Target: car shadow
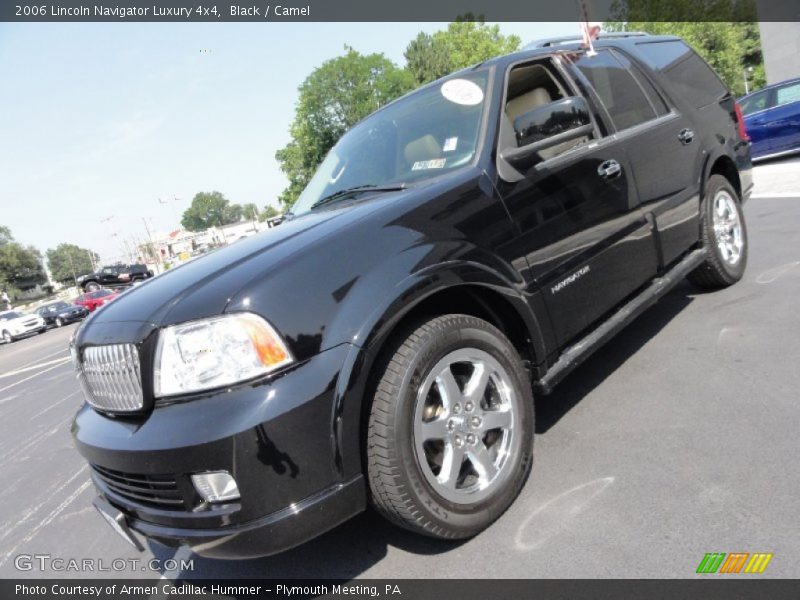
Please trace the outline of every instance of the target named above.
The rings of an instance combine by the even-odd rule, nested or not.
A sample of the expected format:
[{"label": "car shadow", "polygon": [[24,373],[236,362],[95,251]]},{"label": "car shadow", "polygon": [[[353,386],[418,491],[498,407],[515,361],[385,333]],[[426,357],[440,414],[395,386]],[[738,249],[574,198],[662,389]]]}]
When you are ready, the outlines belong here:
[{"label": "car shadow", "polygon": [[552,427],[587,395],[618,369],[627,360],[637,352],[678,314],[693,301],[693,297],[703,293],[685,280],[641,315],[637,319],[589,357],[562,381],[551,394],[537,398],[535,415],[536,419],[536,433],[541,434],[546,432]]},{"label": "car shadow", "polygon": [[[165,574],[171,579],[189,580],[199,578],[286,578],[351,579],[359,576],[386,557],[392,549],[423,555],[434,555],[451,551],[465,541],[442,541],[420,536],[390,524],[372,510],[368,510],[328,532],[297,547],[274,556],[249,560],[223,561],[192,555],[192,570]],[[545,433],[596,387],[639,350],[702,292],[685,281],[667,295],[588,359],[560,384],[551,395],[539,399],[536,408],[536,434]],[[154,556],[162,561],[174,557],[176,550],[149,541]]]},{"label": "car shadow", "polygon": [[[386,557],[390,548],[421,555],[433,555],[447,552],[461,545],[464,541],[442,541],[424,537],[394,526],[370,509],[351,519],[328,532],[297,547],[273,556],[257,559],[232,561],[209,559],[191,554],[192,570],[166,574],[170,579],[190,580],[195,579],[237,578],[260,579],[272,578],[323,579],[349,579],[356,578]],[[176,550],[148,542],[155,557],[163,562],[176,554]]]}]

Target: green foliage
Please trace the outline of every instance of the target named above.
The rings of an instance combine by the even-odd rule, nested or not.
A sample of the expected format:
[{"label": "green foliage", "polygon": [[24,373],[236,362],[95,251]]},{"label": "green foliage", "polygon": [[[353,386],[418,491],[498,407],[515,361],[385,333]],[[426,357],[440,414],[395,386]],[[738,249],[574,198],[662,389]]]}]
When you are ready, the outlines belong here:
[{"label": "green foliage", "polygon": [[279,215],[280,211],[273,206],[268,204],[264,208],[264,209],[260,214],[258,218],[260,222],[266,221],[267,219],[275,217]]},{"label": "green foliage", "polygon": [[678,0],[668,3],[656,3],[649,0],[629,0],[614,2],[612,14],[618,22],[605,23],[604,28],[611,31],[643,31],[653,34],[667,34],[680,36],[696,50],[717,72],[737,97],[745,92],[744,77],[747,69],[748,84],[751,90],[761,87],[766,83],[760,45],[760,37],[754,3],[750,0],[714,0],[706,2],[697,2],[693,0]]},{"label": "green foliage", "polygon": [[257,205],[253,203],[247,203],[242,206],[242,215],[245,220],[254,221],[259,218],[259,211]]},{"label": "green foliage", "polygon": [[89,273],[93,271],[92,259],[99,263],[99,257],[91,251],[73,244],[61,243],[56,248],[47,250],[46,254],[49,268],[53,279],[60,282],[74,281],[74,278],[79,275]]},{"label": "green foliage", "polygon": [[289,185],[278,198],[285,207],[291,205],[305,186],[328,151],[350,127],[388,102],[409,91],[414,87],[413,77],[406,71],[399,68],[381,54],[362,55],[349,46],[344,55],[327,61],[313,71],[299,87],[294,120],[290,128],[291,141],[276,153],[276,158],[289,180]]},{"label": "green foliage", "polygon": [[218,191],[211,192],[200,192],[195,195],[190,206],[184,213],[180,224],[189,231],[201,231],[213,227],[217,227],[241,221],[243,209],[241,205],[231,203]]},{"label": "green foliage", "polygon": [[5,226],[0,226],[0,246],[2,246],[13,241],[13,237],[9,228]]},{"label": "green foliage", "polygon": [[407,63],[407,68],[413,75],[418,84],[426,83],[458,70],[486,60],[495,56],[511,53],[519,49],[521,42],[517,35],[503,36],[498,25],[488,25],[481,21],[475,21],[470,14],[463,18],[449,24],[447,29],[430,34],[422,32],[409,44],[404,53]]},{"label": "green foliage", "polygon": [[31,246],[25,247],[14,241],[9,228],[4,226],[0,226],[0,287],[8,290],[10,295],[18,289],[27,289],[46,282],[46,276],[40,262],[40,255],[37,249]]}]

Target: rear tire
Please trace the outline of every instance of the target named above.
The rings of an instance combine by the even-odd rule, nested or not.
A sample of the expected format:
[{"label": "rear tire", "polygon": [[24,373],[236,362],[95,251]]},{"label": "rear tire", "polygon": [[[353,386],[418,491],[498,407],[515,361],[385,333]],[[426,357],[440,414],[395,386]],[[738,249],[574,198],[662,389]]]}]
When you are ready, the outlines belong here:
[{"label": "rear tire", "polygon": [[707,253],[706,261],[688,275],[689,281],[700,288],[715,289],[729,286],[741,279],[745,271],[748,254],[748,243],[746,226],[740,200],[734,188],[726,178],[720,175],[714,175],[709,178],[706,197],[701,218],[701,242]]},{"label": "rear tire", "polygon": [[381,514],[394,523],[418,533],[442,539],[471,538],[494,522],[515,500],[530,473],[533,457],[534,410],[531,383],[517,351],[500,331],[483,320],[468,315],[446,315],[426,321],[398,340],[388,356],[378,365],[377,382],[369,416],[366,455],[372,503]]}]

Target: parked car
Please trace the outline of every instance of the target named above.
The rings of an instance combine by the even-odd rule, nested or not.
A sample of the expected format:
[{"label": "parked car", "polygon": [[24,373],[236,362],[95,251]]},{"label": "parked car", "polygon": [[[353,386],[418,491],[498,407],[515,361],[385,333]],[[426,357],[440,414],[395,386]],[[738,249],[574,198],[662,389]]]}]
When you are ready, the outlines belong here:
[{"label": "parked car", "polygon": [[44,319],[46,325],[51,326],[60,327],[67,324],[84,319],[89,314],[89,310],[83,306],[78,306],[62,301],[48,303],[41,306],[35,310],[35,313]]},{"label": "parked car", "polygon": [[434,82],[378,110],[348,131],[331,150],[281,225],[178,267],[122,296],[79,328],[71,350],[86,399],[72,428],[77,448],[90,464],[99,509],[127,540],[140,545],[135,532],[169,545],[190,545],[198,554],[228,558],[261,556],[302,543],[372,505],[392,522],[434,538],[463,539],[484,530],[510,506],[527,479],[533,460],[534,396],[547,395],[564,376],[686,276],[702,288],[723,288],[742,278],[749,252],[742,205],[753,189],[749,146],[734,99],[711,68],[678,37],[625,36],[600,40],[592,57],[576,42],[553,42],[488,61]]},{"label": "parked car", "polygon": [[136,281],[142,281],[150,278],[154,275],[152,271],[148,269],[146,265],[140,264],[134,264],[130,265],[122,265],[106,266],[97,272],[77,277],[77,284],[85,291],[94,291],[104,287],[115,287],[126,286]]},{"label": "parked car", "polygon": [[0,340],[4,343],[9,343],[25,337],[46,331],[46,325],[43,319],[37,315],[33,315],[17,310],[0,312]]},{"label": "parked car", "polygon": [[119,292],[106,289],[99,289],[81,294],[73,303],[84,308],[89,312],[93,312],[98,308],[115,299],[119,296]]},{"label": "parked car", "polygon": [[769,86],[743,97],[739,101],[744,118],[745,126],[752,143],[751,151],[753,160],[760,160],[800,152],[800,77]]}]

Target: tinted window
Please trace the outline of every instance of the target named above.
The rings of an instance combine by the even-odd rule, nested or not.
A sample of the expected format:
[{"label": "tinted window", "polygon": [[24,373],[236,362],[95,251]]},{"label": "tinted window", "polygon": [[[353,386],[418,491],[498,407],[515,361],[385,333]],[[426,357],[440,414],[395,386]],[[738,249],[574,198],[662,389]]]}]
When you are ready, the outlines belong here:
[{"label": "tinted window", "polygon": [[618,130],[625,129],[657,117],[655,110],[632,75],[614,55],[607,51],[600,51],[596,56],[590,57],[584,55],[577,61],[576,66],[585,75],[605,106]]},{"label": "tinted window", "polygon": [[699,108],[717,101],[727,93],[727,89],[717,75],[706,62],[681,40],[644,43],[636,45],[643,60],[653,69],[661,72],[670,82],[674,86],[676,94],[686,100],[694,107]]},{"label": "tinted window", "polygon": [[661,95],[639,67],[633,63],[626,57],[616,52],[615,55],[623,65],[626,68],[631,72],[638,83],[647,96],[648,99],[658,115],[661,116],[668,113],[669,109]]},{"label": "tinted window", "polygon": [[740,102],[740,108],[743,114],[746,115],[763,110],[768,108],[769,90],[765,90],[765,91],[758,93],[752,95]]},{"label": "tinted window", "polygon": [[776,105],[779,106],[800,100],[800,81],[792,84],[776,89]]}]

